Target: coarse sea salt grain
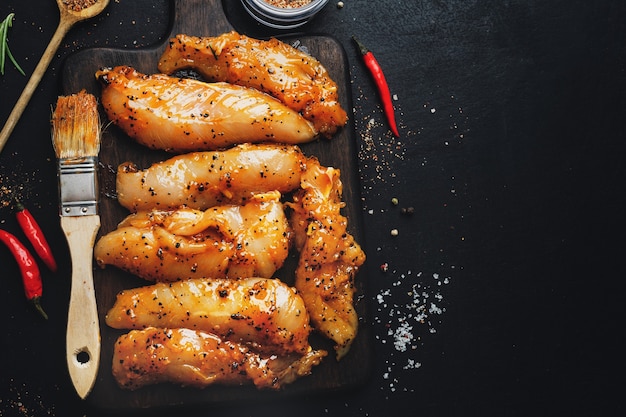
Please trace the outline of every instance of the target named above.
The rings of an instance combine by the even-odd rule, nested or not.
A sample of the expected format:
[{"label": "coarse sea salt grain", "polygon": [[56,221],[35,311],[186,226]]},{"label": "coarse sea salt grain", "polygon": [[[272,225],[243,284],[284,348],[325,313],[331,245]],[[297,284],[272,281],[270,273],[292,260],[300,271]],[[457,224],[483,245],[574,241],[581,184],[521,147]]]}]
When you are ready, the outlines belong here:
[{"label": "coarse sea salt grain", "polygon": [[421,367],[421,363],[418,362],[413,359],[409,358],[407,361],[407,364],[403,366],[403,369],[407,370],[410,369],[416,369],[420,367]]},{"label": "coarse sea salt grain", "polygon": [[442,314],[444,310],[433,303],[430,303],[429,313],[434,314]]},{"label": "coarse sea salt grain", "polygon": [[393,331],[394,345],[395,349],[401,352],[405,352],[407,350],[407,346],[410,346],[413,341],[415,337],[412,332],[413,328],[407,321],[403,321],[395,331]]},{"label": "coarse sea salt grain", "polygon": [[380,289],[373,297],[378,308],[374,317],[375,323],[385,326],[385,332],[377,334],[375,339],[383,345],[393,345],[394,356],[402,357],[403,364],[390,362],[382,377],[389,382],[386,388],[391,392],[395,392],[406,372],[412,372],[423,366],[416,356],[419,351],[418,346],[423,343],[422,336],[437,333],[436,325],[441,322],[441,316],[447,311],[443,305],[444,299],[444,285],[450,283],[451,277],[445,274],[433,273],[429,275],[421,272],[413,273],[410,270],[404,273],[389,269],[398,278],[385,284],[385,288]]}]

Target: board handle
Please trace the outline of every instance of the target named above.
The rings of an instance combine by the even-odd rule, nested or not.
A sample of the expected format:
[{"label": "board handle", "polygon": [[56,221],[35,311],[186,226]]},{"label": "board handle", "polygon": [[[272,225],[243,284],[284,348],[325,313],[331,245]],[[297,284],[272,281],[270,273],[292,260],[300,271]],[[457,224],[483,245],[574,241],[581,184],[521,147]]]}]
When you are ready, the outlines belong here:
[{"label": "board handle", "polygon": [[233,26],[227,20],[223,7],[222,0],[172,0],[174,12],[173,23],[171,37],[180,33],[184,33],[195,36],[215,36],[233,30]]},{"label": "board handle", "polygon": [[98,314],[93,281],[92,261],[93,257],[93,246],[97,232],[100,226],[100,218],[96,215],[79,217],[61,217],[61,226],[65,234],[70,249],[72,264],[72,277],[66,339],[66,357],[70,376],[77,393],[82,399],[86,398],[94,386],[99,367],[101,346]]}]

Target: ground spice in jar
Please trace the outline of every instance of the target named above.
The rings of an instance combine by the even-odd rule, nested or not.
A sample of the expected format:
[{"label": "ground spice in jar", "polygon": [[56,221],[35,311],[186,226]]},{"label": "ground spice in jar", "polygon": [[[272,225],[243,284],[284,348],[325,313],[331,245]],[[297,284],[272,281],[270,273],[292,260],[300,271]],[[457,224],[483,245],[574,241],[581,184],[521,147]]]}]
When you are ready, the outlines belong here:
[{"label": "ground spice in jar", "polygon": [[311,0],[263,0],[268,4],[275,7],[282,8],[296,8],[308,5],[313,1]]},{"label": "ground spice in jar", "polygon": [[79,12],[93,5],[99,1],[97,0],[63,0],[62,2],[67,9],[71,11]]}]

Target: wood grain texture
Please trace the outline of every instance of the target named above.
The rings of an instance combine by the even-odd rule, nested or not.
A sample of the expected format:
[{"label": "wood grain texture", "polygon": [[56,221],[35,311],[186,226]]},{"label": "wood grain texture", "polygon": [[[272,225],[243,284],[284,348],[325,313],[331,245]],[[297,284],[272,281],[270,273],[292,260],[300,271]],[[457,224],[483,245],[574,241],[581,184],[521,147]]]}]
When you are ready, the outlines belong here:
[{"label": "wood grain texture", "polygon": [[96,376],[99,370],[101,346],[98,312],[95,296],[92,265],[92,253],[94,244],[100,225],[100,218],[96,214],[87,216],[67,216],[61,217],[61,226],[65,234],[71,254],[72,264],[72,279],[66,338],[66,356],[69,373],[77,393],[83,399],[90,393],[96,381]]},{"label": "wood grain texture", "polygon": [[[278,392],[259,391],[252,387],[234,387],[213,386],[202,390],[182,388],[166,384],[146,388],[132,392],[121,390],[117,386],[110,372],[114,340],[123,332],[102,326],[102,350],[101,367],[95,387],[88,400],[100,408],[116,410],[177,405],[195,405],[265,400],[282,397],[334,391],[361,386],[369,376],[372,356],[365,296],[366,266],[357,274],[357,310],[361,319],[360,331],[349,354],[338,363],[330,356],[308,376]],[[103,132],[100,155],[100,200],[101,234],[112,230],[127,213],[114,199],[115,169],[121,162],[132,161],[142,168],[172,155],[161,152],[148,150],[138,145],[113,125],[108,125]],[[62,86],[66,95],[84,89],[98,96],[101,90],[93,74],[100,68],[121,65],[130,65],[145,73],[157,73],[157,63],[166,43],[145,49],[127,50],[101,48],[85,50],[68,57],[62,73]],[[322,164],[339,168],[344,186],[345,215],[349,218],[349,229],[363,245],[359,181],[354,123],[351,119],[347,126],[330,140],[323,139],[302,146],[304,153],[318,157]],[[184,33],[197,36],[214,36],[232,29],[224,14],[220,0],[172,1],[173,20],[170,34]],[[289,43],[297,42],[323,63],[338,85],[342,105],[351,115],[352,107],[347,60],[343,48],[335,39],[325,36],[289,36],[280,38]],[[116,295],[122,289],[146,284],[139,279],[114,268],[95,271],[95,285],[101,324],[107,311],[113,303]],[[277,275],[291,285],[297,260],[293,255]],[[332,346],[320,337],[312,339],[312,345],[332,350]],[[101,120],[107,120],[103,112]]]}]

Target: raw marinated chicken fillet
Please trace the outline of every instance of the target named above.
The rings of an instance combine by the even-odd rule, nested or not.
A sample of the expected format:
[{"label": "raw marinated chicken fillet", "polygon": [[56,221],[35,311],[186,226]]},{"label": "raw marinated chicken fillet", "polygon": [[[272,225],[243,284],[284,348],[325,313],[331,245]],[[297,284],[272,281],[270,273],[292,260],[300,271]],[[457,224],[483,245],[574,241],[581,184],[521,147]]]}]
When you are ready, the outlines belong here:
[{"label": "raw marinated chicken fillet", "polygon": [[214,333],[221,338],[246,345],[259,351],[283,354],[294,352],[302,354],[308,352],[310,347],[308,339],[311,329],[309,325],[309,317],[302,298],[295,290],[277,279],[254,278],[228,279],[197,278],[171,283],[159,283],[122,291],[117,296],[116,302],[106,315],[106,324],[117,329],[141,329],[149,327],[172,328],[187,328]]},{"label": "raw marinated chicken fillet", "polygon": [[186,208],[174,210],[154,210],[138,212],[130,215],[120,223],[116,229],[105,234],[97,242],[94,249],[94,256],[98,266],[112,265],[150,281],[173,281],[197,277],[209,277],[216,278],[253,276],[270,278],[283,264],[289,253],[291,234],[290,227],[280,199],[281,194],[275,191],[254,195],[244,206],[234,205],[215,206],[204,211]]},{"label": "raw marinated chicken fillet", "polygon": [[116,191],[119,203],[132,212],[156,208],[161,209],[175,209],[181,206],[202,210],[221,204],[243,204],[255,194],[276,191],[287,193],[299,187],[301,175],[306,169],[306,158],[297,146],[269,144],[244,144],[222,151],[190,153],[173,157],[144,169],[140,169],[130,161],[119,165],[116,180]]},{"label": "raw marinated chicken fillet", "polygon": [[335,342],[336,357],[340,359],[346,355],[358,332],[358,317],[354,303],[354,296],[356,289],[354,277],[367,257],[347,228],[348,224],[347,219],[341,213],[342,203],[342,184],[339,170],[331,167],[324,167],[311,161],[307,164],[308,169],[302,177],[302,187],[294,194],[294,202],[288,204],[294,211],[291,221],[295,234],[296,246],[301,253],[296,271],[295,286],[303,298],[315,329]]},{"label": "raw marinated chicken fillet", "polygon": [[247,347],[235,342],[226,341],[211,333],[183,328],[173,329],[163,329],[150,327],[143,330],[134,330],[119,337],[115,343],[112,370],[117,383],[123,388],[133,390],[147,385],[165,382],[175,383],[180,385],[201,388],[214,384],[233,385],[241,385],[252,382],[258,388],[278,389],[303,376],[310,374],[313,367],[319,364],[326,355],[326,351],[310,349],[302,354],[290,354],[282,356],[254,352]]},{"label": "raw marinated chicken fillet", "polygon": [[273,142],[297,144],[312,141],[318,135],[312,124],[299,114],[276,99],[255,89],[244,87],[223,82],[207,83],[197,80],[172,77],[162,74],[145,75],[128,66],[119,66],[114,68],[99,70],[96,74],[102,85],[101,103],[109,119],[137,142],[150,148],[179,153],[183,152],[220,149],[243,143]]},{"label": "raw marinated chicken fillet", "polygon": [[209,81],[230,83],[254,88],[272,95],[288,106],[301,114],[315,126],[316,131],[330,139],[347,121],[347,114],[339,102],[337,85],[323,65],[315,58],[277,39],[257,40],[232,31],[216,37],[197,37],[180,34],[171,39],[158,64],[159,70],[164,73],[171,74],[180,69],[193,69]]}]

